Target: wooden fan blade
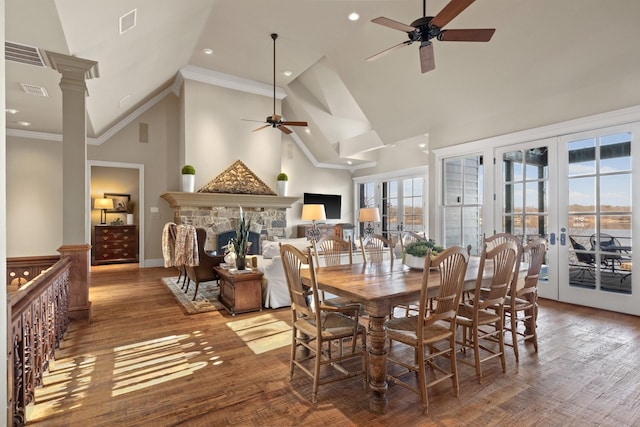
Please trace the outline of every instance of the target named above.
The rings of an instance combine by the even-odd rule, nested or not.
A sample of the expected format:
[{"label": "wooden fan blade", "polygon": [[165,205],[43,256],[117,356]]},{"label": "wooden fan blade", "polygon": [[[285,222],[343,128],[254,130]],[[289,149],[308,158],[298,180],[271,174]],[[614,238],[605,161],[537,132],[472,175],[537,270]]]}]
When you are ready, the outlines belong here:
[{"label": "wooden fan blade", "polygon": [[279,130],[288,135],[289,134],[293,133],[292,132],[291,130],[284,126],[281,125],[277,127]]},{"label": "wooden fan blade", "polygon": [[442,30],[438,36],[438,40],[445,41],[458,41],[481,42],[488,42],[492,37],[495,32],[495,29],[455,29],[453,30]]},{"label": "wooden fan blade", "polygon": [[412,41],[408,40],[406,41],[398,44],[382,51],[378,53],[367,58],[366,57],[366,61],[370,62],[375,60],[381,57],[386,55],[391,52],[399,48],[412,44]]},{"label": "wooden fan blade", "polygon": [[271,126],[272,125],[267,124],[266,125],[259,127],[253,130],[252,132],[255,132]]},{"label": "wooden fan blade", "polygon": [[434,69],[435,69],[435,62],[433,44],[429,43],[428,45],[421,45],[419,51],[420,56],[421,72],[425,73]]},{"label": "wooden fan blade", "polygon": [[263,120],[259,120],[245,119],[240,119],[243,121],[247,121],[260,123],[264,123],[264,121]]},{"label": "wooden fan blade", "polygon": [[409,33],[415,30],[415,28],[409,25],[401,23],[397,21],[384,17],[379,17],[372,20],[371,22],[388,27],[394,29]]},{"label": "wooden fan blade", "polygon": [[308,125],[307,122],[303,121],[284,121],[283,120],[282,125],[293,126],[306,126]]},{"label": "wooden fan blade", "polygon": [[434,25],[440,28],[444,27],[448,23],[464,10],[476,0],[452,0],[430,21],[431,25]]}]

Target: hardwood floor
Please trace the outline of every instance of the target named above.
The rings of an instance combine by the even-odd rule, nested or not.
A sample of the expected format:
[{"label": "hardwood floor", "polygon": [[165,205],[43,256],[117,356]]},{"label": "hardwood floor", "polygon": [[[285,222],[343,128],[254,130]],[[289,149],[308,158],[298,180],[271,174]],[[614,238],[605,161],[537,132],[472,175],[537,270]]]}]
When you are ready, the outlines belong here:
[{"label": "hardwood floor", "polygon": [[[512,349],[507,348],[507,372],[503,375],[498,360],[483,363],[483,385],[477,384],[473,368],[459,363],[460,395],[456,398],[448,381],[429,389],[430,413],[422,416],[419,397],[398,386],[388,386],[389,412],[384,415],[372,414],[368,408],[368,393],[357,378],[320,387],[317,405],[310,404],[311,380],[298,372],[288,381],[289,344],[257,355],[247,343],[261,334],[261,327],[240,336],[226,324],[235,321],[271,318],[273,322],[290,323],[288,308],[229,316],[225,311],[185,315],[161,281],[160,277],[172,275],[173,270],[158,268],[137,270],[137,265],[93,267],[91,277],[92,323],[73,322],[36,396],[36,404],[28,409],[29,425],[58,426],[172,426],[254,425],[259,426],[322,425],[412,426],[417,425],[539,425],[550,426],[579,425],[638,425],[640,421],[640,320],[636,317],[542,300],[539,321],[539,353],[534,353],[530,344],[520,346],[520,364],[516,365]],[[393,351],[400,351],[400,345],[394,342]]]}]

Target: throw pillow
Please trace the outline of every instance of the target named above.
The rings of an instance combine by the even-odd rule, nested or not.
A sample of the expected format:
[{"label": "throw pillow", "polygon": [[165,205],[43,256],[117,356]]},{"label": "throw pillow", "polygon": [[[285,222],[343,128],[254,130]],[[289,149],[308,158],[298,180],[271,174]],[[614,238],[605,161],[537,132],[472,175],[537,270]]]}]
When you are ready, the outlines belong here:
[{"label": "throw pillow", "polygon": [[267,259],[271,259],[276,256],[280,256],[280,246],[278,242],[264,242],[263,245],[263,250],[262,254],[263,258]]}]

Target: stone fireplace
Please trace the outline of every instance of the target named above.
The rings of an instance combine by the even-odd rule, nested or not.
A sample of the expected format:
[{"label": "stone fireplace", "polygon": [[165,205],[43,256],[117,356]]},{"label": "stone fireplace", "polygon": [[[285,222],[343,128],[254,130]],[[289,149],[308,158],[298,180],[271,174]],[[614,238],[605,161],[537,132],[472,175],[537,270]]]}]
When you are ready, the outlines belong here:
[{"label": "stone fireplace", "polygon": [[222,249],[218,247],[218,235],[236,230],[240,217],[240,206],[246,219],[251,221],[251,231],[260,235],[260,247],[251,251],[255,253],[261,253],[262,241],[276,237],[286,237],[286,210],[299,200],[299,197],[288,197],[278,196],[241,162],[237,161],[221,174],[195,193],[177,192],[165,192],[161,197],[165,199],[173,209],[175,224],[187,224],[207,230],[206,250],[221,253]]},{"label": "stone fireplace", "polygon": [[246,218],[251,220],[251,231],[260,234],[260,241],[277,237],[286,237],[286,209],[291,207],[299,198],[293,197],[200,193],[167,192],[161,196],[168,201],[174,212],[174,223],[179,224],[187,224],[207,230],[207,243],[204,247],[208,250],[220,252],[217,242],[217,235],[232,230],[236,230],[240,215],[240,205]]}]

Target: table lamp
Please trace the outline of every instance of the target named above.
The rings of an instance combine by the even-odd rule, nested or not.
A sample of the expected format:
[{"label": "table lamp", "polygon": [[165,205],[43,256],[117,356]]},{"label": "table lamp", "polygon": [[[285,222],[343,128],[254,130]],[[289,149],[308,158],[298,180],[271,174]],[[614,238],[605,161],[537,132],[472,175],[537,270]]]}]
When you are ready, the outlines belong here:
[{"label": "table lamp", "polygon": [[381,220],[378,208],[374,207],[368,207],[364,208],[361,208],[359,212],[359,217],[358,221],[362,223],[369,222],[368,226],[364,230],[365,235],[369,236],[374,233],[373,223]]},{"label": "table lamp", "polygon": [[102,225],[106,224],[106,216],[107,210],[112,210],[114,207],[113,203],[113,199],[105,198],[95,198],[94,201],[94,209],[101,209],[101,220],[100,224]]},{"label": "table lamp", "polygon": [[321,220],[326,220],[326,216],[325,209],[323,204],[303,204],[302,210],[301,219],[305,221],[312,221],[312,226],[308,233],[312,240],[317,241],[320,235],[320,232],[316,224],[316,221]]}]

